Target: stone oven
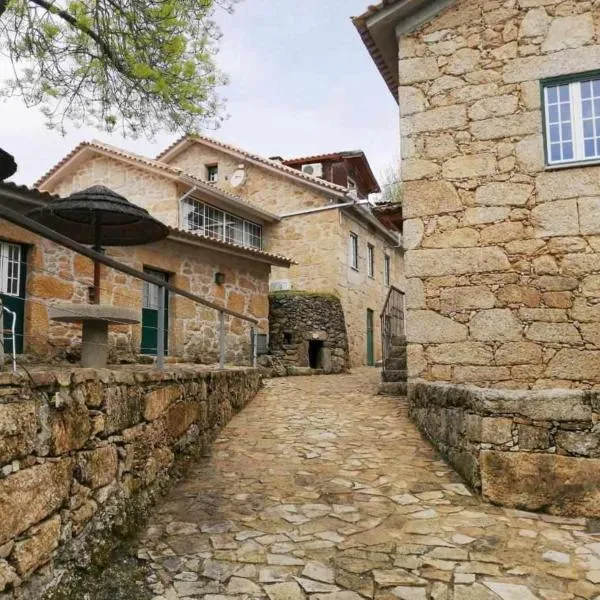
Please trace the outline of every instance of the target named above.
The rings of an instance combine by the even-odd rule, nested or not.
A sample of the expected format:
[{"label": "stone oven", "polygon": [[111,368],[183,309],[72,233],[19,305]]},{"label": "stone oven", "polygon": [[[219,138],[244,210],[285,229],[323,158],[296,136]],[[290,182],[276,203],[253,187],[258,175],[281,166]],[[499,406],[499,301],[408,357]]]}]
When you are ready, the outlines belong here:
[{"label": "stone oven", "polygon": [[318,370],[325,373],[339,373],[347,370],[349,366],[348,340],[343,310],[339,298],[331,294],[296,292],[277,292],[270,295],[269,325],[270,329],[269,349],[273,362],[278,364],[281,369],[291,373],[296,368]]}]

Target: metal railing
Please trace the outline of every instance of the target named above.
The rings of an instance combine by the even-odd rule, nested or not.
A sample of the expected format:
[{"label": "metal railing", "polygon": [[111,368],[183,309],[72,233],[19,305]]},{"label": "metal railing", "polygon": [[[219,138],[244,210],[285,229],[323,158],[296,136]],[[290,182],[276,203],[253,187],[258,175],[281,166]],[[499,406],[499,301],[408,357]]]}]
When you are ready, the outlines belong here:
[{"label": "metal railing", "polygon": [[394,286],[390,286],[380,317],[381,319],[382,345],[382,358],[383,370],[386,371],[386,362],[389,357],[391,348],[395,341],[405,336],[405,295],[403,291]]},{"label": "metal railing", "polygon": [[[226,361],[226,339],[227,333],[226,316],[239,319],[251,325],[250,344],[251,354],[249,363],[256,367],[257,354],[256,331],[257,320],[251,317],[201,297],[191,292],[177,287],[165,280],[117,261],[105,255],[78,243],[71,239],[47,227],[0,203],[0,218],[14,224],[105,266],[130,276],[157,286],[159,291],[158,298],[156,361],[156,366],[159,370],[164,368],[165,349],[165,312],[167,308],[165,304],[166,291],[190,300],[199,305],[215,310],[218,314],[218,336],[219,368],[224,368]],[[13,200],[21,202],[28,197],[22,190],[12,189],[2,189],[2,200]],[[18,334],[13,333],[12,340],[12,348],[14,353]],[[28,297],[23,299],[33,303],[39,300]],[[55,272],[47,270],[48,274],[58,276]],[[72,308],[75,315],[76,311],[75,303]]]}]

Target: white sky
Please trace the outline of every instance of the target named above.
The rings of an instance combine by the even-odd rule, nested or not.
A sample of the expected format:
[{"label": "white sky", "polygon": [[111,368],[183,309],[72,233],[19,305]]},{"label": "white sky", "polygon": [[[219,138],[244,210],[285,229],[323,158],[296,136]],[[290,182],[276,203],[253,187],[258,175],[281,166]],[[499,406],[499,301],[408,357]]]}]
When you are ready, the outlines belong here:
[{"label": "white sky", "polygon": [[[227,98],[226,111],[229,117],[220,129],[207,134],[265,156],[280,155],[286,157],[300,156],[345,150],[364,149],[377,176],[397,159],[399,144],[397,106],[350,21],[350,17],[364,12],[369,0],[242,0],[233,16],[222,13],[219,17],[223,35],[218,63],[231,79],[223,94]],[[89,128],[77,129],[71,125],[66,137],[47,129],[38,108],[26,109],[18,98],[0,104],[0,146],[15,156],[19,169],[13,180],[30,185],[81,141],[97,139],[149,156],[157,154],[178,136],[160,134],[153,140],[124,138]],[[6,63],[0,62],[0,79],[8,76]]]}]

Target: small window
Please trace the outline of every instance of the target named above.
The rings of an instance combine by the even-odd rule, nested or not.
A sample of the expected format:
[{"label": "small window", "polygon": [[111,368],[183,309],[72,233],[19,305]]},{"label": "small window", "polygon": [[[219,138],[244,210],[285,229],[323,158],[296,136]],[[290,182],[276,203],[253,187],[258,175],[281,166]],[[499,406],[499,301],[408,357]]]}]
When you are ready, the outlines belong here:
[{"label": "small window", "polygon": [[358,270],[358,236],[354,233],[350,233],[350,265],[353,269]]},{"label": "small window", "polygon": [[374,277],[375,268],[374,259],[374,247],[372,244],[368,244],[368,276],[372,278]]},{"label": "small window", "polygon": [[389,287],[390,283],[390,258],[387,254],[384,258],[384,285]]},{"label": "small window", "polygon": [[600,159],[600,74],[593,76],[580,75],[577,79],[561,80],[554,79],[543,82],[543,90],[547,164],[556,165]]},{"label": "small window", "polygon": [[215,165],[208,165],[206,166],[207,174],[207,181],[209,182],[213,182],[213,183],[218,181],[218,165],[214,164]]}]

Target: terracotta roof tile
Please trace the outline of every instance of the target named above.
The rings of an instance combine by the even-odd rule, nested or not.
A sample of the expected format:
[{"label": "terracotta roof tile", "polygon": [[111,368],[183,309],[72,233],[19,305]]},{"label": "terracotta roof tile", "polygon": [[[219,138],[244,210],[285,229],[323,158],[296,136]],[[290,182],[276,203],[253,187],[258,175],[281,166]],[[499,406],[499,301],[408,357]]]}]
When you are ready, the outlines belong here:
[{"label": "terracotta roof tile", "polygon": [[183,136],[174,142],[155,158],[160,161],[178,146],[186,142],[198,141],[200,143],[204,142],[247,159],[278,170],[283,173],[296,179],[303,180],[308,183],[333,191],[343,194],[348,193],[348,188],[329,182],[294,169],[281,162],[263,157],[259,155],[249,152],[238,147],[222,142],[210,137],[196,134],[192,135]]},{"label": "terracotta roof tile", "polygon": [[202,180],[172,165],[142,156],[96,140],[89,142],[83,142],[78,145],[68,154],[37,181],[34,186],[40,186],[72,159],[78,153],[86,148],[95,149],[123,159],[134,161],[144,165],[164,172],[170,175],[174,175],[180,177],[184,177],[192,183],[201,188],[210,189],[216,189],[223,196],[254,210],[262,212],[269,216],[274,220],[279,220],[278,216],[265,210],[241,197],[232,194],[213,184]]}]

